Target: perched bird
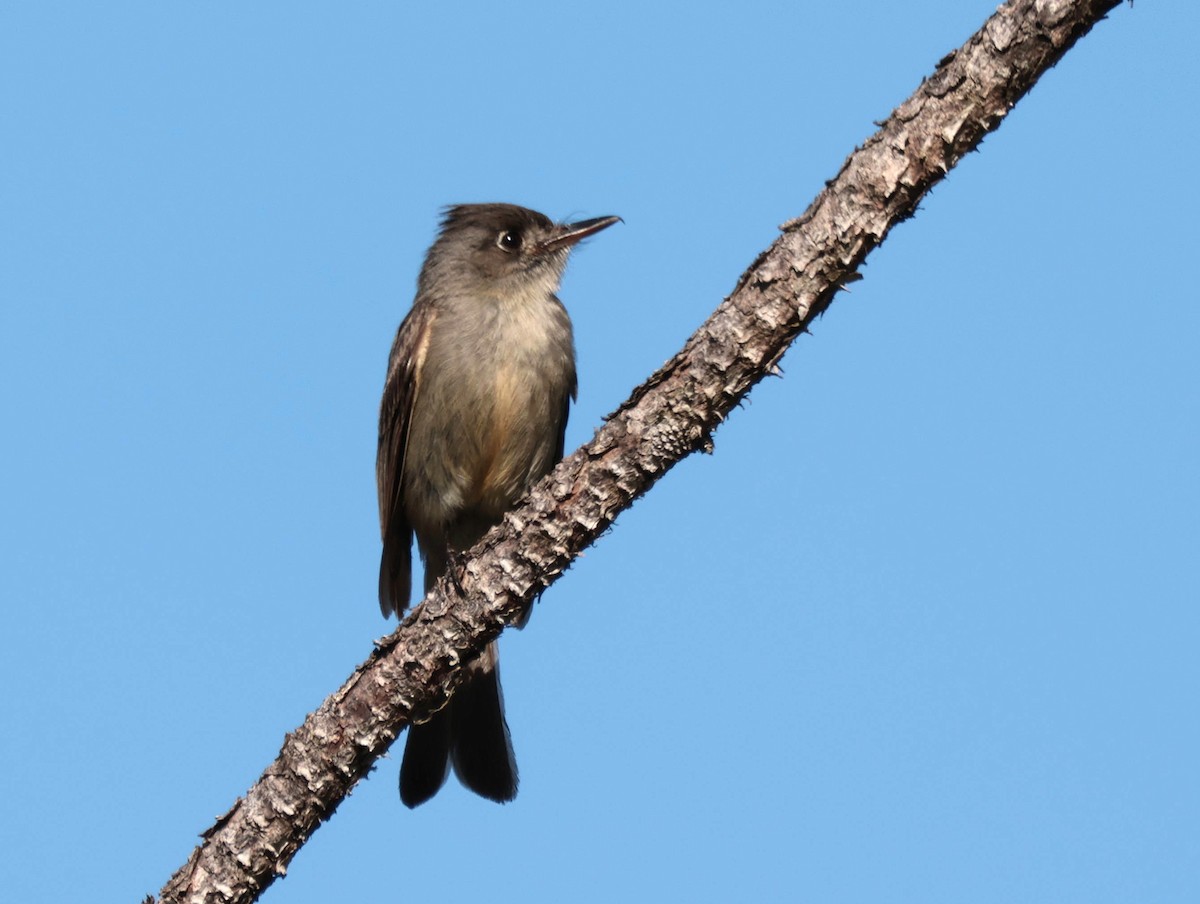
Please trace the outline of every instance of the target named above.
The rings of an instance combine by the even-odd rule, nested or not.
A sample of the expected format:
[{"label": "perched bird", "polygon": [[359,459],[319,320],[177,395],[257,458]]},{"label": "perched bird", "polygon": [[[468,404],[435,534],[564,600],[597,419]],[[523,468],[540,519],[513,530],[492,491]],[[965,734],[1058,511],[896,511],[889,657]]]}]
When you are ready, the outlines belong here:
[{"label": "perched bird", "polygon": [[[444,574],[454,553],[470,548],[561,458],[569,405],[577,393],[572,325],[556,294],[572,245],[618,221],[613,215],[560,225],[540,213],[514,205],[493,203],[447,207],[436,239],[426,255],[412,308],[401,324],[391,350],[381,407],[376,471],[383,546],[379,579],[379,601],[384,616],[405,611],[410,597],[413,534],[425,564],[425,592]],[[494,642],[479,656],[447,706],[424,723],[409,727],[400,775],[400,799],[411,808],[438,792],[452,766],[463,784],[484,797],[503,803],[516,797],[518,776],[499,685],[497,651]]]}]

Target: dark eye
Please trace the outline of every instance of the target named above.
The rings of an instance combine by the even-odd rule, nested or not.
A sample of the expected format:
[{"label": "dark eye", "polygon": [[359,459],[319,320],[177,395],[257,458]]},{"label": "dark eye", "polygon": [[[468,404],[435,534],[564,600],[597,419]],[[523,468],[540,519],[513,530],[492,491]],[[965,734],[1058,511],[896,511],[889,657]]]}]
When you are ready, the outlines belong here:
[{"label": "dark eye", "polygon": [[508,230],[498,235],[497,244],[502,250],[509,252],[514,252],[519,250],[522,241],[520,232],[516,230]]}]

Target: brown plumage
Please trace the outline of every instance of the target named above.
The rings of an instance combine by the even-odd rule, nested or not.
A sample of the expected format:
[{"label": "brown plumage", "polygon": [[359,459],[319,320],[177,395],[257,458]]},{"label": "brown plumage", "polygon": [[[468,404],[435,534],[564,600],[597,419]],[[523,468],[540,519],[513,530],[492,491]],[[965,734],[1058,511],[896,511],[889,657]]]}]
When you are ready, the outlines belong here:
[{"label": "brown plumage", "polygon": [[[425,565],[425,592],[446,571],[449,553],[469,549],[561,458],[568,409],[576,389],[573,338],[569,316],[555,294],[573,244],[617,221],[613,216],[560,226],[536,211],[506,204],[450,206],[422,269],[412,309],[400,326],[391,352],[380,414],[377,478],[383,547],[378,585],[382,614],[403,613],[411,592],[411,547],[414,534]],[[451,766],[467,788],[501,803],[516,796],[517,770],[504,714],[496,647],[492,643],[470,667],[470,673],[447,706],[425,723],[410,727],[399,781],[403,803],[414,807],[437,793]]]}]

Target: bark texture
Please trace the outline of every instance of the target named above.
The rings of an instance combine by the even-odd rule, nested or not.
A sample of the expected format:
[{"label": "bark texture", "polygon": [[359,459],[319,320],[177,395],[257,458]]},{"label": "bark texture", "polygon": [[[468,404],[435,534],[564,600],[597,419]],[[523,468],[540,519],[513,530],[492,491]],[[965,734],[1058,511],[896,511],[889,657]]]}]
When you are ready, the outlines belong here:
[{"label": "bark texture", "polygon": [[783,225],[781,236],[750,267],[731,294],[670,362],[637,389],[588,444],[571,455],[534,489],[529,499],[473,549],[454,581],[443,580],[426,599],[284,743],[280,754],[253,787],[206,831],[199,847],[159,893],[162,902],[251,902],[285,870],[293,855],[408,724],[443,706],[458,679],[460,664],[476,655],[628,507],[686,454],[711,448],[710,434],[758,380],[771,373],[788,346],[827,306],[893,226],[912,215],[923,196],[994,128],[1039,77],[1121,0],[1009,0],[962,47],[945,57],[920,86],[845,163],[803,215]]}]

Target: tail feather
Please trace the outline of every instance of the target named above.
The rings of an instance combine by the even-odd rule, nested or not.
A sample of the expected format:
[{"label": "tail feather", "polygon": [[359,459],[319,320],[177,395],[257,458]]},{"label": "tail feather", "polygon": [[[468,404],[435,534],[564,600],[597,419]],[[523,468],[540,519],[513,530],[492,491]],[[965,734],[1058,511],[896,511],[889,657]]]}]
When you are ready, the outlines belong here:
[{"label": "tail feather", "polygon": [[517,766],[503,707],[503,695],[499,680],[496,645],[492,643],[475,662],[468,666],[469,675],[455,692],[448,705],[428,722],[410,726],[400,772],[400,794],[402,802],[412,809],[433,797],[442,786],[452,765],[457,776],[468,789],[493,801],[504,803],[516,798],[518,782]]},{"label": "tail feather", "polygon": [[495,644],[491,644],[471,668],[472,674],[456,692],[452,701],[451,759],[456,774],[466,787],[485,798],[502,803],[513,800],[517,794],[518,774],[510,734],[505,717]]},{"label": "tail feather", "polygon": [[449,772],[449,754],[451,743],[451,717],[448,709],[442,709],[428,722],[409,726],[399,778],[400,798],[407,807],[413,808],[432,798],[442,786]]}]

